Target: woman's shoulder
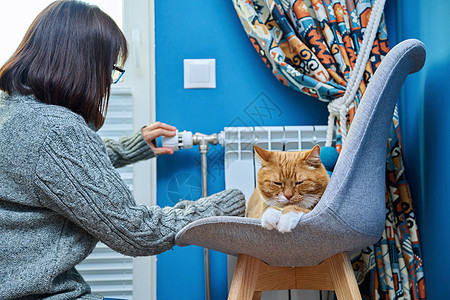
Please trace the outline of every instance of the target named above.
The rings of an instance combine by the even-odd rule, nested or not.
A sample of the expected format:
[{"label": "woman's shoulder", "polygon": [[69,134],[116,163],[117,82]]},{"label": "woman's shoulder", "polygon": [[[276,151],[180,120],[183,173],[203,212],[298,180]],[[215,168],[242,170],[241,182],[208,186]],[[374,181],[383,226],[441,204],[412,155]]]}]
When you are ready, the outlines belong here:
[{"label": "woman's shoulder", "polygon": [[87,127],[87,124],[82,116],[63,106],[43,103],[31,95],[26,96],[18,94],[19,95],[12,95],[12,98],[21,103],[26,105],[20,105],[20,109],[26,110],[36,118],[35,122],[41,123],[48,128],[54,127],[69,126],[76,126]]},{"label": "woman's shoulder", "polygon": [[65,107],[58,105],[47,104],[42,102],[37,99],[32,95],[23,95],[14,91],[11,95],[3,92],[0,94],[0,98],[4,103],[8,103],[11,107],[11,111],[13,111],[17,114],[23,114],[28,115],[30,119],[42,119],[41,122],[45,119],[56,122],[61,121],[65,123],[69,122],[82,123],[84,122],[84,119],[78,114]]},{"label": "woman's shoulder", "polygon": [[7,110],[9,113],[9,119],[12,121],[11,126],[15,127],[16,131],[31,131],[36,139],[45,140],[52,134],[63,135],[67,135],[74,131],[81,132],[90,139],[97,140],[97,134],[86,122],[82,116],[63,106],[47,104],[41,102],[31,95],[22,95],[17,93],[6,97],[4,94],[0,97],[4,104],[7,103],[8,108],[2,110]]}]

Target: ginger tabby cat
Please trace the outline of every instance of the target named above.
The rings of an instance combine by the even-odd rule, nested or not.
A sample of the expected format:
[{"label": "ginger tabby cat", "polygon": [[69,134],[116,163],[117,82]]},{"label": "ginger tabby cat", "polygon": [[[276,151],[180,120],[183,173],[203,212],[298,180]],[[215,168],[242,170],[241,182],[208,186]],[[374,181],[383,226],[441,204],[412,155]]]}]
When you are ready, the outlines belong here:
[{"label": "ginger tabby cat", "polygon": [[261,219],[262,226],[268,229],[276,229],[281,232],[289,232],[296,226],[303,214],[310,212],[318,202],[325,190],[330,178],[325,168],[320,161],[320,148],[317,144],[311,150],[294,152],[270,151],[265,150],[257,146],[254,146],[255,152],[261,160],[261,168],[258,173],[257,178],[257,187],[250,198],[247,206],[246,217]]}]

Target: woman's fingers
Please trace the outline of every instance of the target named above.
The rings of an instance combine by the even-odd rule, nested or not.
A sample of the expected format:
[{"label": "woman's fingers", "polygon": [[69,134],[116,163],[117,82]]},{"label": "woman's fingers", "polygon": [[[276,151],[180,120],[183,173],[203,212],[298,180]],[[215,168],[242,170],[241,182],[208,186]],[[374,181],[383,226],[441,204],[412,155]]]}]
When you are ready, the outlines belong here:
[{"label": "woman's fingers", "polygon": [[156,155],[169,154],[173,154],[173,150],[169,148],[165,147],[158,147],[156,140],[156,138],[163,136],[168,137],[173,137],[176,133],[176,127],[165,123],[159,122],[155,122],[146,127],[142,128],[142,133],[143,137],[151,147]]}]

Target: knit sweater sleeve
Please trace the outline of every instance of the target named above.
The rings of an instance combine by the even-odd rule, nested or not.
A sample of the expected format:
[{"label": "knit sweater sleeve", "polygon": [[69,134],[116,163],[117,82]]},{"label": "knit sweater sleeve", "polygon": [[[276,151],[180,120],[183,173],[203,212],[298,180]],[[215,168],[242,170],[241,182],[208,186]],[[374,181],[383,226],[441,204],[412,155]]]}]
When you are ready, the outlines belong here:
[{"label": "knit sweater sleeve", "polygon": [[138,161],[152,158],[156,156],[152,149],[144,139],[140,130],[138,132],[130,136],[120,138],[118,141],[111,139],[106,138],[102,140],[105,144],[107,151],[107,153],[112,163],[115,168],[119,168]]},{"label": "knit sweater sleeve", "polygon": [[120,177],[108,158],[106,147],[96,133],[87,128],[79,126],[64,126],[52,128],[40,151],[40,157],[37,163],[35,180],[40,196],[40,201],[42,205],[69,219],[74,223],[115,250],[126,255],[136,256],[158,254],[173,247],[175,234],[183,227],[194,220],[209,216],[228,215],[242,216],[245,208],[245,200],[243,194],[236,190],[228,190],[194,201],[182,201],[173,207],[167,207],[163,208],[155,206],[149,208],[142,205],[137,205],[131,193]]}]

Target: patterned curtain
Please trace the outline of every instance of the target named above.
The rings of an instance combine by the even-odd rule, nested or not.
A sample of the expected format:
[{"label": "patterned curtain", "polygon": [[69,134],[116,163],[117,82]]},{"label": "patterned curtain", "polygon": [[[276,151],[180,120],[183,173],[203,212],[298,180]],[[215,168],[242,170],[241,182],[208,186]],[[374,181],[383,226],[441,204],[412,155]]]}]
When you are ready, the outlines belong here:
[{"label": "patterned curtain", "polygon": [[[263,61],[281,83],[305,94],[330,103],[342,97],[350,86],[351,75],[363,46],[363,39],[376,0],[232,0],[243,27]],[[420,247],[417,227],[403,161],[398,116],[395,112],[390,138],[387,149],[386,194],[386,228],[379,242],[350,256],[363,299],[426,299]],[[337,115],[336,122],[336,149],[341,150],[341,131],[344,123],[344,129],[350,125],[366,86],[382,59],[389,50],[385,21],[383,15],[379,24],[375,24],[377,29],[372,47],[365,66],[362,80],[357,83],[355,95],[345,111],[346,115]]]}]

